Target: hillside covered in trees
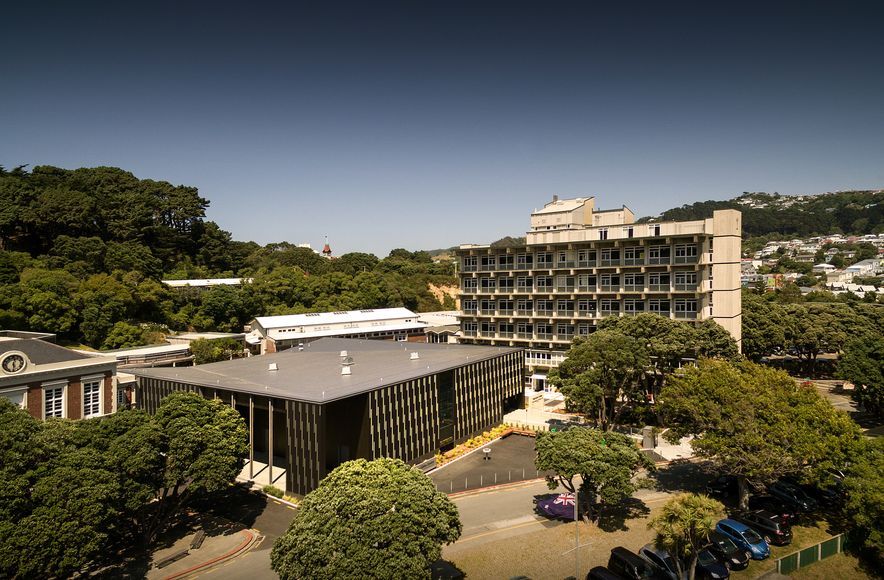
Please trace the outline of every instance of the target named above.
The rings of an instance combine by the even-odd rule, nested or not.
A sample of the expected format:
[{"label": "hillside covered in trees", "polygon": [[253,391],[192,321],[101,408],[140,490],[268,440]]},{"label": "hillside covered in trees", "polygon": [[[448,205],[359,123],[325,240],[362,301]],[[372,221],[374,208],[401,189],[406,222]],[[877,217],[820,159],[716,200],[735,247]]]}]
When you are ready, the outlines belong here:
[{"label": "hillside covered in trees", "polygon": [[670,221],[695,220],[711,217],[714,210],[725,209],[737,209],[742,212],[744,237],[776,235],[782,237],[805,237],[835,233],[859,235],[884,232],[884,190],[848,191],[816,195],[786,196],[761,192],[745,192],[739,197],[724,201],[704,201],[685,205],[665,211],[658,217],[641,219],[640,221]]},{"label": "hillside covered in trees", "polygon": [[[204,216],[210,201],[200,196],[196,188],[140,178],[118,168],[102,167],[71,170],[39,165],[30,171],[21,167],[6,171],[0,166],[0,328],[55,332],[64,340],[84,343],[97,348],[116,348],[152,342],[169,330],[238,330],[254,316],[321,311],[403,306],[420,312],[455,307],[452,300],[442,304],[428,289],[429,282],[437,286],[455,283],[451,264],[434,264],[428,253],[395,249],[384,259],[366,253],[352,253],[330,260],[286,242],[265,245],[233,240],[230,234]],[[205,290],[167,288],[160,279],[247,277],[254,281],[241,287],[221,286]]]}]

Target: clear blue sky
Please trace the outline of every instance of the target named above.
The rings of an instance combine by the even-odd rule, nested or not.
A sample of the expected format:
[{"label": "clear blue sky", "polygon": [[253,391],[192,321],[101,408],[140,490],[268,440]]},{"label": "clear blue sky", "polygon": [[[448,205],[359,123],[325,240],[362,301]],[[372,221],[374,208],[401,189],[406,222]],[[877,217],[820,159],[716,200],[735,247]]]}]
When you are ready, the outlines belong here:
[{"label": "clear blue sky", "polygon": [[263,4],[259,2],[20,2],[4,5],[0,53],[0,165],[119,166],[141,176],[195,186],[212,201],[207,215],[240,239],[321,243],[326,233],[336,253],[362,250],[384,255],[392,248],[429,249],[522,234],[527,229],[529,212],[555,195],[595,195],[603,208],[626,204],[641,216],[697,200],[729,198],[743,191],[777,191],[788,194],[884,186],[884,14],[881,2],[575,2],[373,1]]}]

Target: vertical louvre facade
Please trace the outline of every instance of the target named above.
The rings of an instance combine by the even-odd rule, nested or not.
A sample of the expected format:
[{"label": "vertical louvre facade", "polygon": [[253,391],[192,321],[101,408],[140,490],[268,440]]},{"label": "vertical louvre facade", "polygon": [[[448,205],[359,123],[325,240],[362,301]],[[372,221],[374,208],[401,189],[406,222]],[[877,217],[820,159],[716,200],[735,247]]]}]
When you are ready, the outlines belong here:
[{"label": "vertical louvre facade", "polygon": [[371,458],[395,457],[407,462],[419,461],[433,455],[438,449],[437,443],[439,426],[436,381],[437,376],[433,375],[379,389],[369,393],[369,409],[371,448]]},{"label": "vertical louvre facade", "polygon": [[464,366],[455,370],[456,413],[457,417],[455,435],[457,441],[461,441],[485,430],[501,423],[504,415],[504,402],[508,399],[523,395],[523,355],[520,351],[506,355]]},{"label": "vertical louvre facade", "polygon": [[288,489],[294,493],[305,494],[318,486],[319,482],[325,475],[324,466],[321,458],[324,456],[324,434],[325,426],[323,414],[323,406],[290,400],[285,402],[287,429],[287,439],[289,454],[289,468],[286,475]]}]

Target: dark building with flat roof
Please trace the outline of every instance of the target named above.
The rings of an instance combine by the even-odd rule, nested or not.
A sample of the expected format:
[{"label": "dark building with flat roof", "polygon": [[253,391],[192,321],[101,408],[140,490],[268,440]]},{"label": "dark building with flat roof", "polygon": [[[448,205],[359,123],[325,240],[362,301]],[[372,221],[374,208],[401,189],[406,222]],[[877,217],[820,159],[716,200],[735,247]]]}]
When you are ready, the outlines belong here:
[{"label": "dark building with flat roof", "polygon": [[249,476],[255,478],[256,456],[268,462],[259,469],[268,469],[268,481],[276,482],[275,476],[285,469],[285,487],[291,492],[304,494],[314,489],[327,473],[342,462],[357,458],[395,457],[414,464],[501,422],[505,411],[519,406],[522,395],[523,353],[517,348],[323,338],[298,349],[187,368],[158,368],[133,370],[138,380],[138,405],[154,413],[163,397],[174,391],[187,390],[231,403],[248,422],[250,439]]}]

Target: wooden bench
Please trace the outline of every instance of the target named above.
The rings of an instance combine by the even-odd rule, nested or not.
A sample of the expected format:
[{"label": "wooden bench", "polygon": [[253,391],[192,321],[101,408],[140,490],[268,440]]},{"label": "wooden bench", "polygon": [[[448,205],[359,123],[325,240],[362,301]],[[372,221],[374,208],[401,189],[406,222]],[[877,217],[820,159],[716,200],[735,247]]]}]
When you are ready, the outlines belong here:
[{"label": "wooden bench", "polygon": [[185,549],[178,552],[176,552],[156,562],[155,566],[158,568],[162,568],[174,562],[183,558],[189,554],[189,550]]},{"label": "wooden bench", "polygon": [[204,530],[200,529],[196,534],[192,540],[190,544],[190,549],[193,550],[200,548],[206,536]]}]

